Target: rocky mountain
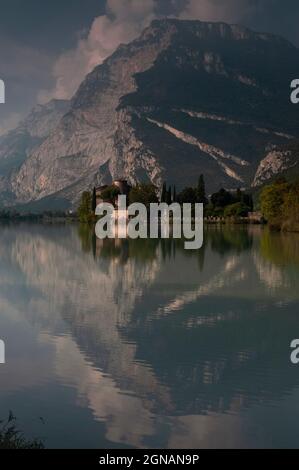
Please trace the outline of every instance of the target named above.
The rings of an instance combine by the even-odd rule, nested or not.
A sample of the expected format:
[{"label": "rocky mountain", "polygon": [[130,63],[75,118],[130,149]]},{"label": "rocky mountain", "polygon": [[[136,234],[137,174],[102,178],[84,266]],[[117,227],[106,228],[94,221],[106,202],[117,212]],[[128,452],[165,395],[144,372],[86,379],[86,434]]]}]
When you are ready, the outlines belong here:
[{"label": "rocky mountain", "polygon": [[299,175],[299,141],[292,139],[289,143],[279,147],[273,146],[266,155],[264,159],[262,159],[258,167],[252,186],[255,187],[259,187],[268,182],[269,182],[279,175],[291,179]]},{"label": "rocky mountain", "polygon": [[15,174],[26,160],[45,140],[49,135],[51,131],[55,129],[61,119],[69,108],[69,101],[61,100],[53,100],[45,105],[37,105],[23,121],[18,126],[15,130],[11,131],[5,135],[0,137],[0,198],[1,202],[12,203],[15,201],[15,195],[12,187],[11,182]]},{"label": "rocky mountain", "polygon": [[[253,32],[241,26],[167,19],[154,21],[139,38],[127,45],[120,46],[115,53],[88,75],[71,102],[69,108],[56,127],[49,128],[48,136],[25,152],[13,153],[19,155],[17,160],[18,170],[11,173],[9,180],[10,189],[18,203],[62,198],[75,205],[83,190],[94,185],[108,182],[115,178],[126,178],[132,183],[142,180],[150,180],[158,186],[164,180],[179,187],[195,184],[200,173],[204,173],[209,192],[224,187],[228,188],[247,187],[258,182],[265,163],[274,172],[281,167],[273,162],[273,149],[290,144],[299,134],[299,112],[290,102],[290,81],[297,76],[299,63],[299,50],[282,38],[267,34]],[[0,155],[11,159],[0,141]],[[283,165],[288,165],[287,159],[282,154]]]}]

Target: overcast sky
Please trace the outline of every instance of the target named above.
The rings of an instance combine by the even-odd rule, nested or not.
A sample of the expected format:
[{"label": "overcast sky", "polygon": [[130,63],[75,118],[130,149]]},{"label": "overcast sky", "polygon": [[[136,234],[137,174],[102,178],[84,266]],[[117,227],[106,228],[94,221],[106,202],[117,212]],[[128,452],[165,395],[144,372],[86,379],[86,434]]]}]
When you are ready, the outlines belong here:
[{"label": "overcast sky", "polygon": [[225,21],[231,23],[240,23],[257,30],[280,34],[299,46],[299,0],[102,0],[0,0],[0,78],[4,80],[6,85],[6,105],[0,105],[0,134],[12,127],[38,102],[42,103],[54,98],[70,98],[86,74],[113,52],[120,43],[128,42],[136,37],[147,24],[156,17],[169,16],[207,21]]}]

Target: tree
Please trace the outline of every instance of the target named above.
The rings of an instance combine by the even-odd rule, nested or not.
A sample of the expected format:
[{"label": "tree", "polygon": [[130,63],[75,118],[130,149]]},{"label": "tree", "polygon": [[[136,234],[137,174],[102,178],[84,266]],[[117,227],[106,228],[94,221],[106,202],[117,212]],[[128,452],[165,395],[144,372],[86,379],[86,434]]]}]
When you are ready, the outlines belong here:
[{"label": "tree", "polygon": [[283,208],[285,197],[289,190],[289,184],[283,181],[276,181],[275,183],[267,186],[263,189],[260,196],[260,200],[261,210],[263,215],[271,226],[275,227],[280,228],[283,221],[284,212]]},{"label": "tree", "polygon": [[205,205],[207,204],[207,200],[206,195],[205,185],[204,176],[201,174],[198,181],[197,192],[197,202]]},{"label": "tree", "polygon": [[161,198],[161,202],[164,203],[166,202],[167,188],[165,181],[163,184]]},{"label": "tree", "polygon": [[172,204],[172,191],[171,186],[170,186],[167,192],[166,197],[166,202],[169,206],[170,205]]},{"label": "tree", "polygon": [[194,188],[190,187],[188,187],[184,189],[183,190],[178,196],[178,202],[181,204],[187,203],[194,204],[197,202],[197,192]]},{"label": "tree", "polygon": [[224,189],[222,189],[218,192],[213,194],[211,198],[211,201],[215,209],[216,208],[223,208],[233,203],[234,202],[232,194]]},{"label": "tree", "polygon": [[282,230],[293,231],[299,231],[299,181],[292,184],[288,192],[284,196],[284,202],[282,210],[283,215],[283,219]]},{"label": "tree", "polygon": [[137,203],[141,203],[145,205],[149,210],[150,203],[159,203],[158,198],[156,193],[157,189],[153,184],[148,184],[142,183],[132,188],[130,192],[129,199],[130,204]]},{"label": "tree", "polygon": [[92,197],[92,211],[94,212],[96,211],[97,203],[96,189],[94,186]]},{"label": "tree", "polygon": [[92,209],[92,198],[91,193],[86,191],[85,193],[84,191],[81,197],[81,201],[78,210],[78,215],[80,222],[84,223],[89,222],[92,218],[93,214]]},{"label": "tree", "polygon": [[174,184],[173,193],[173,202],[176,203],[177,202],[177,198],[176,187]]},{"label": "tree", "polygon": [[253,198],[251,194],[242,193],[241,199],[241,203],[246,206],[249,207],[250,211],[252,211],[254,207]]},{"label": "tree", "polygon": [[226,206],[224,212],[224,216],[227,217],[246,217],[248,216],[248,212],[250,212],[250,207],[249,207],[245,205],[241,202],[236,202],[236,203]]},{"label": "tree", "polygon": [[106,202],[113,203],[114,205],[115,200],[116,200],[120,193],[120,189],[112,185],[103,190],[101,194],[101,199]]},{"label": "tree", "polygon": [[236,202],[242,202],[243,194],[240,188],[238,188],[236,192],[236,198],[235,196]]}]

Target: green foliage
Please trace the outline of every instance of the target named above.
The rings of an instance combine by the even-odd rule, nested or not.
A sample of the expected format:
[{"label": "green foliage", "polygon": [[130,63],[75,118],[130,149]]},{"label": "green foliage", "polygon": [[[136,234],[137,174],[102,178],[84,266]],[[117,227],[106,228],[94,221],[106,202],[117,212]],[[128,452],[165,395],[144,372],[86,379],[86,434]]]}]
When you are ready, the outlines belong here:
[{"label": "green foliage", "polygon": [[116,187],[112,185],[112,186],[107,187],[106,189],[102,191],[101,196],[102,200],[106,202],[114,203],[117,198],[120,194],[119,188]]},{"label": "green foliage", "polygon": [[184,189],[176,198],[176,199],[180,204],[187,203],[193,204],[198,203],[204,204],[205,208],[205,217],[231,217],[233,216],[237,218],[248,216],[248,212],[253,211],[253,200],[251,195],[245,193],[239,189],[235,192],[230,192],[222,189],[212,195],[210,203],[206,196],[204,176],[200,175],[197,186],[196,188],[188,187]]},{"label": "green foliage", "polygon": [[206,217],[210,217],[214,216],[214,208],[213,204],[209,203],[211,204],[208,204],[205,208],[205,215]]},{"label": "green foliage", "polygon": [[173,202],[176,203],[177,201],[177,197],[176,186],[174,186],[173,193]]},{"label": "green foliage", "polygon": [[91,193],[87,191],[83,193],[81,197],[81,201],[77,212],[78,213],[78,217],[80,222],[86,223],[91,221],[94,215],[92,211],[92,198]]},{"label": "green foliage", "polygon": [[220,191],[216,193],[214,193],[211,197],[211,201],[215,209],[216,208],[223,208],[234,203],[235,202],[232,194],[224,189],[220,189]]},{"label": "green foliage", "polygon": [[161,202],[165,202],[169,204],[173,202],[177,202],[180,204],[193,204],[200,203],[205,205],[205,216],[212,217],[219,217],[228,216],[243,217],[247,216],[249,212],[253,210],[253,200],[251,194],[247,194],[240,189],[235,192],[230,192],[222,189],[212,195],[210,204],[206,194],[204,175],[200,174],[196,188],[190,187],[185,187],[178,195],[175,187],[167,189],[166,183],[163,184],[161,199]]},{"label": "green foliage", "polygon": [[236,202],[241,202],[242,200],[243,195],[241,190],[239,187],[236,192],[235,198]]},{"label": "green foliage", "polygon": [[246,217],[248,216],[248,212],[250,212],[251,208],[247,206],[242,202],[237,202],[228,206],[224,209],[224,216],[227,217]]},{"label": "green foliage", "polygon": [[92,211],[95,212],[97,205],[97,198],[96,193],[96,189],[94,186],[92,197]]},{"label": "green foliage", "polygon": [[263,232],[260,242],[260,253],[265,259],[278,266],[283,266],[290,265],[299,266],[299,238],[297,233],[292,233],[276,232],[274,233],[269,230],[265,229]]},{"label": "green foliage", "polygon": [[241,198],[240,202],[245,206],[249,208],[249,211],[253,211],[254,207],[254,205],[253,198],[251,194],[241,193]]},{"label": "green foliage", "polygon": [[10,411],[7,421],[0,421],[0,449],[7,449],[5,450],[13,449],[43,449],[44,447],[43,443],[39,440],[35,439],[31,440],[27,440],[24,436],[22,432],[17,429],[16,424],[16,419]]},{"label": "green foliage", "polygon": [[284,201],[282,210],[283,214],[283,220],[282,229],[286,231],[294,231],[299,232],[299,180],[290,186],[288,191],[284,196]]},{"label": "green foliage", "polygon": [[172,203],[172,190],[170,186],[169,188],[166,195],[166,203],[169,205],[173,204]]},{"label": "green foliage", "polygon": [[167,191],[167,187],[165,182],[164,181],[163,185],[161,197],[161,202],[164,203],[166,202]]},{"label": "green foliage", "polygon": [[205,185],[204,176],[202,175],[200,175],[197,188],[197,203],[201,203],[205,205],[207,204],[206,192]]},{"label": "green foliage", "polygon": [[157,191],[156,187],[152,184],[148,184],[142,183],[132,188],[129,195],[129,202],[130,204],[137,203],[141,203],[145,205],[149,210],[150,203],[158,203]]},{"label": "green foliage", "polygon": [[204,177],[203,175],[200,175],[198,182],[198,184],[196,188],[191,187],[187,187],[182,190],[177,196],[176,192],[176,188],[174,188],[174,192],[173,194],[172,201],[177,202],[181,204],[187,203],[192,204],[201,203],[206,205],[208,202],[206,195]]},{"label": "green foliage", "polygon": [[270,185],[264,187],[260,195],[260,204],[262,213],[268,222],[270,227],[286,231],[294,231],[299,232],[299,178],[291,183],[287,182],[281,178]]},{"label": "green foliage", "polygon": [[253,200],[251,195],[245,193],[239,189],[237,191],[233,192],[226,191],[225,189],[221,189],[221,190],[215,193],[211,197],[211,203],[206,210],[206,215],[211,216],[217,216],[234,217],[238,218],[243,217],[247,217],[249,212],[253,210]]},{"label": "green foliage", "polygon": [[183,190],[178,196],[178,202],[181,204],[188,203],[195,204],[197,201],[197,190],[191,187],[188,187],[184,189]]},{"label": "green foliage", "polygon": [[211,246],[212,250],[219,253],[223,255],[227,253],[235,251],[235,252],[240,253],[246,250],[250,250],[252,248],[253,240],[252,236],[247,229],[243,230],[239,228],[237,229],[232,225],[222,225],[220,229],[214,230],[214,229],[209,232],[209,237],[211,241]]},{"label": "green foliage", "polygon": [[265,218],[268,222],[271,227],[281,228],[285,215],[284,213],[286,196],[290,190],[290,185],[283,180],[278,180],[272,184],[265,187],[262,191],[260,195],[260,205],[262,213]]},{"label": "green foliage", "polygon": [[94,227],[92,227],[88,224],[84,223],[80,223],[79,225],[78,223],[78,234],[81,241],[81,245],[82,251],[87,253],[91,251],[92,251],[93,247],[94,239],[95,235],[96,237]]}]

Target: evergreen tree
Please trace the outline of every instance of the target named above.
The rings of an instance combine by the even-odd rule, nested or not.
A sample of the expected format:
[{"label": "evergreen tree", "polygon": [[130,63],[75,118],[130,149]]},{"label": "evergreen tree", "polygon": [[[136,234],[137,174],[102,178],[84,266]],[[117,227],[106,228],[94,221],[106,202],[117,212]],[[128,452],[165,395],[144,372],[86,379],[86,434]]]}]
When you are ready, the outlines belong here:
[{"label": "evergreen tree", "polygon": [[96,210],[97,204],[96,189],[94,186],[92,197],[92,211],[95,212]]},{"label": "evergreen tree", "polygon": [[195,204],[197,200],[197,192],[194,188],[190,187],[187,187],[182,190],[182,191],[177,197],[177,199],[180,204],[184,204],[186,203],[191,204]]},{"label": "evergreen tree", "polygon": [[177,198],[176,187],[174,184],[173,193],[173,202],[176,203],[177,202]]},{"label": "evergreen tree", "polygon": [[162,190],[161,201],[162,203],[166,202],[167,193],[167,189],[166,184],[164,181]]},{"label": "evergreen tree", "polygon": [[253,202],[253,198],[251,194],[242,193],[241,202],[242,204],[247,206],[251,210],[253,210],[254,203]]},{"label": "evergreen tree", "polygon": [[236,202],[243,202],[243,194],[240,188],[238,188],[236,192]]},{"label": "evergreen tree", "polygon": [[201,174],[198,181],[197,192],[197,202],[200,203],[205,204],[207,203],[205,185],[204,176]]},{"label": "evergreen tree", "polygon": [[172,202],[172,190],[170,186],[167,192],[166,198],[166,202],[169,206]]}]

